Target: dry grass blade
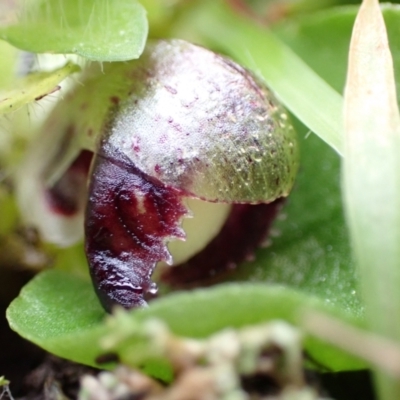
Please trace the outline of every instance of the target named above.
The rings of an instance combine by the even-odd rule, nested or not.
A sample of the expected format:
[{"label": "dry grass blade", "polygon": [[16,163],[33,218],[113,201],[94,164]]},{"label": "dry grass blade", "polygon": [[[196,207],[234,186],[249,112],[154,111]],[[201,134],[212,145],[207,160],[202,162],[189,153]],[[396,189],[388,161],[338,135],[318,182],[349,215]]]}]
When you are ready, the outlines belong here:
[{"label": "dry grass blade", "polygon": [[314,311],[306,314],[303,320],[303,324],[306,331],[336,346],[365,360],[372,365],[377,366],[393,377],[399,379],[400,377],[400,346],[396,342],[385,339],[377,335],[353,326],[338,319],[331,316]]},{"label": "dry grass blade", "polygon": [[[359,11],[354,27],[350,48],[347,81],[345,92],[344,122],[345,126],[345,153],[343,173],[344,200],[355,258],[360,269],[360,282],[366,308],[367,325],[370,329],[394,340],[400,340],[400,326],[394,316],[400,313],[400,248],[400,143],[400,118],[396,98],[395,84],[392,58],[389,47],[385,25],[377,0],[364,0]],[[400,390],[400,382],[379,375],[378,384],[383,399],[396,398]]]},{"label": "dry grass blade", "polygon": [[[395,303],[400,283],[400,272],[397,268],[400,262],[400,180],[400,120],[396,97],[392,61],[383,20],[377,1],[366,0],[361,8],[355,24],[350,50],[348,74],[345,96],[345,127],[346,137],[345,144],[344,179],[345,205],[356,258],[361,269],[367,312],[372,313],[375,324],[381,316],[389,324],[382,327],[383,333],[396,332],[395,337],[400,339],[400,325],[390,316],[399,314],[390,312],[400,307],[400,297]],[[379,298],[374,297],[380,294]]]}]

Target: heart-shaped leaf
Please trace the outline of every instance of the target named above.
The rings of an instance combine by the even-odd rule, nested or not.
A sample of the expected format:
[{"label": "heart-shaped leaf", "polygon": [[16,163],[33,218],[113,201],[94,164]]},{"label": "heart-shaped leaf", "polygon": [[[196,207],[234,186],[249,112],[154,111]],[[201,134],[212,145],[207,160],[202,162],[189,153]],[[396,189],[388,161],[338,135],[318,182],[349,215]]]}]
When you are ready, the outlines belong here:
[{"label": "heart-shaped leaf", "polygon": [[[11,327],[24,337],[49,351],[62,357],[95,366],[95,359],[104,352],[100,345],[100,339],[110,332],[110,326],[103,322],[105,314],[98,302],[89,282],[60,271],[52,270],[40,274],[23,289],[20,295],[9,307],[7,315]],[[299,322],[299,317],[304,308],[316,308],[322,311],[335,311],[321,300],[287,288],[257,284],[227,284],[208,289],[204,289],[183,293],[178,293],[153,301],[151,307],[130,312],[132,325],[151,317],[161,318],[175,334],[197,338],[205,337],[226,327],[236,328],[275,319],[284,319],[295,324]],[[363,367],[362,363],[311,337],[305,341],[307,352],[320,363],[333,370],[357,368]]]}]

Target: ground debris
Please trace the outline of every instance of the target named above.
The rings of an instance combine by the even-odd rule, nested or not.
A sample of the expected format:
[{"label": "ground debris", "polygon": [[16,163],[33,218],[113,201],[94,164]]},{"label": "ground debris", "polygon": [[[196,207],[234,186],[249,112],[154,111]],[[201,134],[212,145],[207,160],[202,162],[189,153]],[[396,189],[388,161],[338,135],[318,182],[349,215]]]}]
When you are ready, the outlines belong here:
[{"label": "ground debris", "polygon": [[[103,372],[96,376],[84,376],[81,382],[79,400],[257,400],[329,400],[321,397],[316,389],[307,384],[303,364],[304,359],[299,331],[285,322],[280,321],[239,329],[226,329],[204,340],[197,340],[176,336],[159,320],[149,320],[142,328],[141,334],[149,340],[146,346],[150,346],[156,356],[166,359],[170,363],[174,377],[171,383],[162,383],[143,374],[129,365],[118,366],[113,372]],[[129,359],[120,354],[134,354],[133,348],[129,348],[129,336],[120,332],[117,336],[104,338],[104,346],[107,351],[117,351],[123,364],[129,364]],[[125,350],[121,352],[121,340]],[[116,317],[123,323],[121,315]]]},{"label": "ground debris", "polygon": [[83,375],[88,376],[91,374],[96,374],[98,370],[62,359],[52,355],[48,354],[42,363],[25,377],[23,387],[24,396],[16,396],[15,400],[68,400],[77,398],[79,389],[80,379]]},{"label": "ground debris", "polygon": [[14,400],[14,399],[9,388],[9,383],[10,383],[4,376],[0,376],[0,400]]}]

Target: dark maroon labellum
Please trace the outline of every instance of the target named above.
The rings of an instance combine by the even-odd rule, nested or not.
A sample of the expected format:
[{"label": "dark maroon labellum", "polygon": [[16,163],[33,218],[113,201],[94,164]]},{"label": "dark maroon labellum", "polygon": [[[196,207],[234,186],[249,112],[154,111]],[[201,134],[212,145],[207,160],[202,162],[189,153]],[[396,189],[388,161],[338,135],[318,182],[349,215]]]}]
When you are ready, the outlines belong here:
[{"label": "dark maroon labellum", "polygon": [[105,144],[102,155],[98,155],[94,166],[86,217],[85,231],[86,241],[86,251],[95,288],[102,304],[109,312],[114,304],[119,304],[126,308],[138,307],[146,305],[144,298],[146,293],[156,291],[156,286],[151,280],[151,275],[158,261],[169,261],[170,255],[166,246],[166,240],[170,238],[184,238],[184,233],[180,227],[180,220],[187,212],[181,201],[182,194],[178,190],[168,187],[145,175],[140,171],[122,153]]}]

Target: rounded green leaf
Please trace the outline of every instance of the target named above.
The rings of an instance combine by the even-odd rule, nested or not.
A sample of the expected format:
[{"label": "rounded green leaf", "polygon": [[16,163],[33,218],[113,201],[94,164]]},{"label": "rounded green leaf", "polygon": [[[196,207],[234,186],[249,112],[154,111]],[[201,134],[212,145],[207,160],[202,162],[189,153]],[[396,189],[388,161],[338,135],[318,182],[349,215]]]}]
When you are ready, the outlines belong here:
[{"label": "rounded green leaf", "polygon": [[80,55],[91,60],[102,61],[114,61],[134,59],[139,57],[144,47],[148,31],[148,27],[145,10],[137,0],[32,0],[26,2],[22,2],[19,10],[15,11],[18,16],[10,16],[8,25],[0,27],[0,37],[21,49],[38,53],[71,53]]},{"label": "rounded green leaf", "polygon": [[[72,360],[91,365],[96,365],[95,358],[105,352],[100,345],[100,339],[110,332],[110,325],[103,322],[105,315],[97,300],[89,282],[57,270],[52,270],[40,274],[27,285],[9,307],[7,317],[12,328],[22,336],[55,354]],[[153,301],[149,308],[129,312],[132,325],[151,317],[161,318],[174,334],[201,339],[226,327],[237,328],[276,319],[283,319],[295,324],[299,324],[302,311],[306,308],[315,308],[321,311],[334,312],[333,309],[317,298],[286,288],[261,284],[229,284],[211,288],[176,294]],[[305,342],[307,352],[320,363],[334,370],[362,368],[363,364],[359,361],[314,338],[308,337]]]}]

